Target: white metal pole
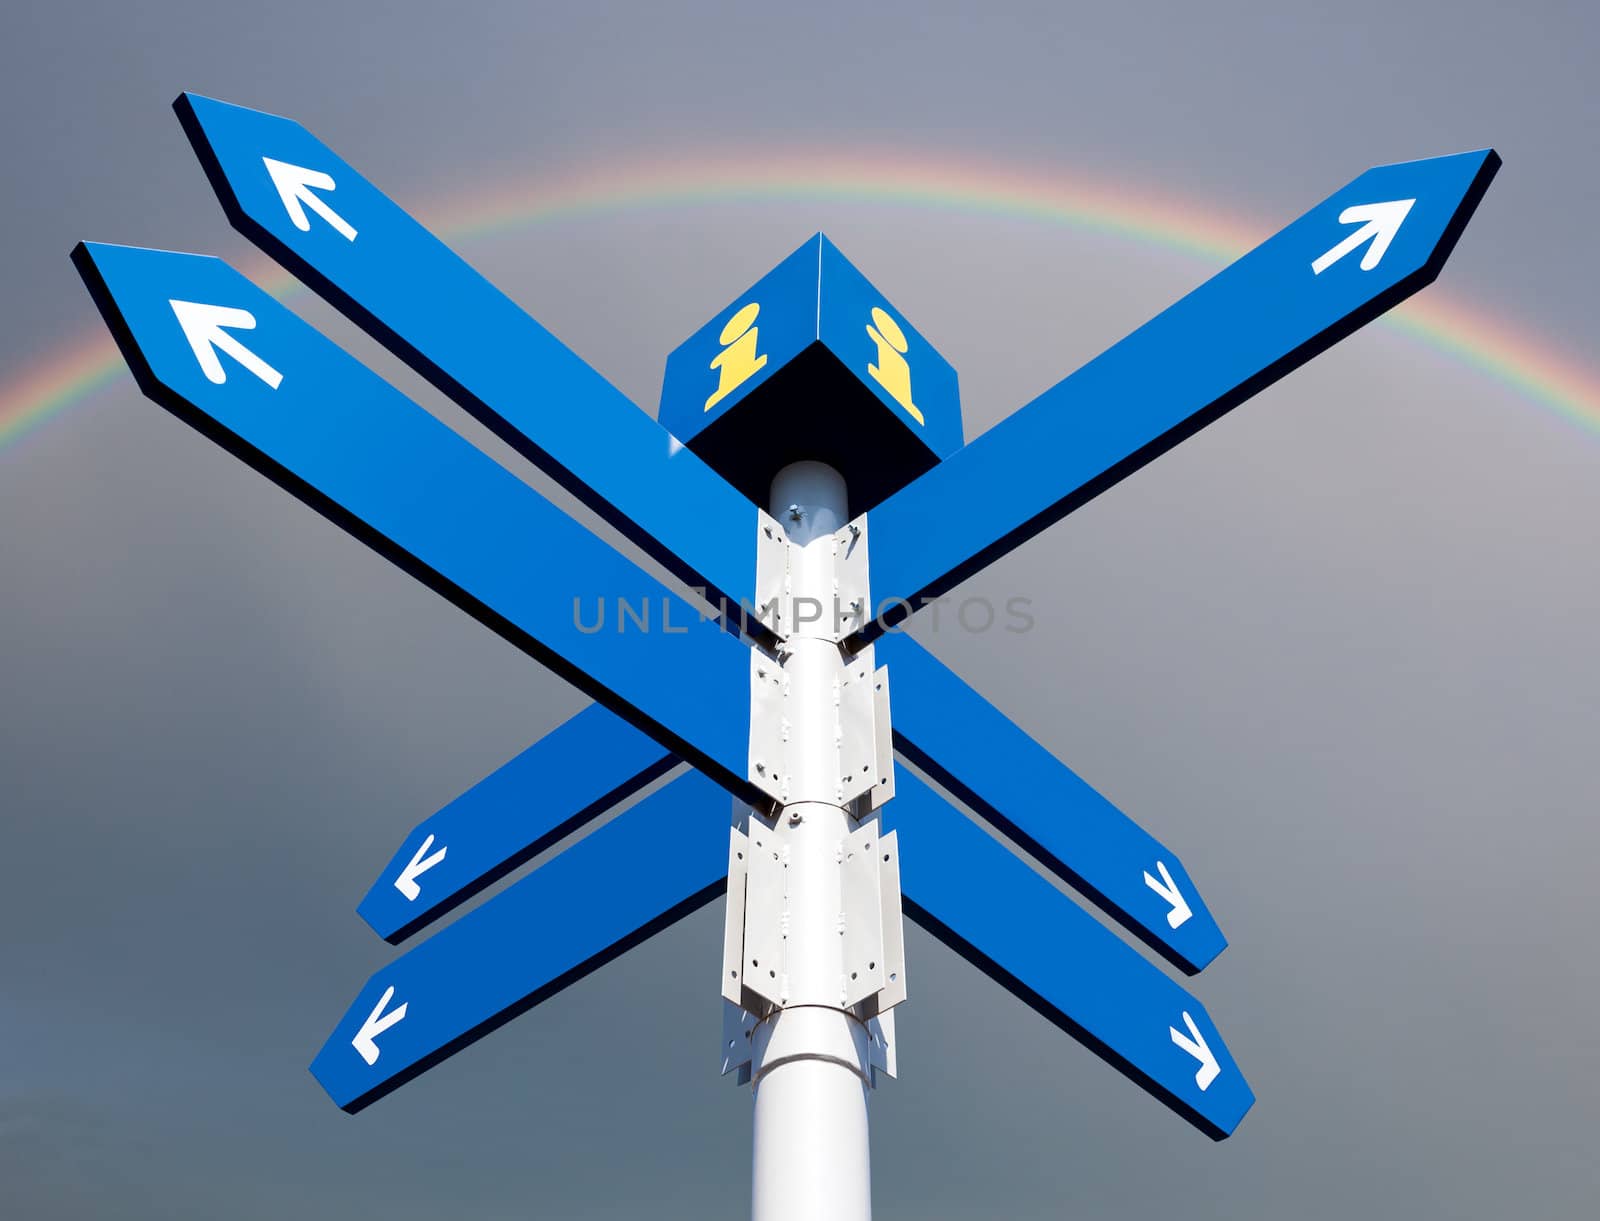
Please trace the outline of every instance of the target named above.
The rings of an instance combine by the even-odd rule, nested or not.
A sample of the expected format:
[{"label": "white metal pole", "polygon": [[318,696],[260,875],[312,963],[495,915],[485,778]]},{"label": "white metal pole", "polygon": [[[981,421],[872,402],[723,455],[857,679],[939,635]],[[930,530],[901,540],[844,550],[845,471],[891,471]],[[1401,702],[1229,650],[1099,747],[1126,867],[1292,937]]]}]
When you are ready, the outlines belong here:
[{"label": "white metal pole", "polygon": [[[783,666],[788,686],[790,799],[778,816],[777,835],[787,848],[786,1000],[753,1034],[751,1073],[754,1090],[753,1221],[869,1221],[871,1212],[867,1104],[871,1068],[869,1034],[858,1015],[840,1006],[841,845],[852,829],[848,811],[837,802],[836,691],[845,667],[837,639],[832,534],[848,521],[845,482],[838,472],[819,462],[798,462],[782,469],[772,483],[770,512],[783,526],[791,542],[789,624]],[[821,608],[813,622],[803,622],[814,603]]]}]

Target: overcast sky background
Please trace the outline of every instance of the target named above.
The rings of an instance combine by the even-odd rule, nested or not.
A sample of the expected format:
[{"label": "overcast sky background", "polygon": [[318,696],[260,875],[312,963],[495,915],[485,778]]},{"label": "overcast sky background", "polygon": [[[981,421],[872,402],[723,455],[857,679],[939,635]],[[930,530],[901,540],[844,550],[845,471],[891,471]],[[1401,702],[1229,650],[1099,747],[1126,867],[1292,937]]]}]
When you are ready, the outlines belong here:
[{"label": "overcast sky background", "polygon": [[[1441,353],[1380,327],[1364,330],[969,583],[966,593],[1034,599],[1034,633],[922,636],[963,676],[1182,856],[1233,944],[1191,987],[1204,1000],[1260,1099],[1234,1138],[1216,1146],[919,931],[909,932],[911,1001],[899,1011],[901,1076],[873,1096],[874,1195],[880,1218],[1588,1218],[1600,1186],[1600,975],[1593,939],[1600,751],[1600,438]],[[354,1118],[331,1105],[304,1067],[370,972],[390,957],[353,908],[409,827],[582,705],[575,692],[153,405],[125,380],[0,455],[0,1216],[10,1219],[741,1217],[748,1212],[749,1093],[717,1077],[719,902]],[[100,322],[65,256],[82,237],[255,258],[227,226],[168,106],[182,88],[297,117],[400,202],[421,207],[509,179],[696,156],[834,149],[1104,178],[1270,233],[1370,165],[1495,144],[1506,164],[1434,291],[1541,335],[1595,372],[1600,12],[1580,3],[830,5],[210,3],[11,3],[0,18],[0,148],[4,154],[0,386]],[[823,228],[960,370],[970,438],[1219,268],[1139,242],[986,214],[846,200],[623,208],[466,244],[462,252],[651,412],[666,352],[815,230]],[[305,299],[294,304],[433,408],[446,409],[353,330]]]}]

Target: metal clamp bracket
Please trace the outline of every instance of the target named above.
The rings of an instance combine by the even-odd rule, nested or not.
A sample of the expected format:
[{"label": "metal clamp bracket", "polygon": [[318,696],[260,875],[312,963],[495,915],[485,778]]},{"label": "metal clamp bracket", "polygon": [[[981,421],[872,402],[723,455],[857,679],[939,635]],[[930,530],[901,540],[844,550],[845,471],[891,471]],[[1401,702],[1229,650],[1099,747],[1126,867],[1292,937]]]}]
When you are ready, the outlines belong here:
[{"label": "metal clamp bracket", "polygon": [[[757,1020],[789,1002],[787,970],[788,902],[788,850],[777,830],[755,811],[747,811],[747,829],[731,828],[721,991],[722,999]],[[906,998],[904,948],[896,832],[882,835],[875,817],[851,833],[838,847],[840,957],[838,1006],[855,1010],[863,1020],[886,1013]],[[739,1051],[736,1045],[724,1047],[725,1052]],[[725,1063],[724,1072],[738,1065]]]}]

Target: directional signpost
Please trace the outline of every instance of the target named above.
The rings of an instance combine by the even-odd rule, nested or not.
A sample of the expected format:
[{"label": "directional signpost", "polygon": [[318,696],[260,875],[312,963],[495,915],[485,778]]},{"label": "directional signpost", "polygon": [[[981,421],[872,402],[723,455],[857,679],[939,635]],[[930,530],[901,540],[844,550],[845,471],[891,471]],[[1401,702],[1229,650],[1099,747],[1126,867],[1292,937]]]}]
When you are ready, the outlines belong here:
[{"label": "directional signpost", "polygon": [[[1058,880],[1172,968],[1195,975],[1227,944],[1182,862],[895,626],[918,609],[1435,278],[1499,165],[1492,150],[1372,169],[998,426],[964,446],[954,369],[825,236],[813,237],[670,356],[658,424],[322,143],[295,122],[186,93],[175,108],[231,220],[243,233],[705,598],[686,602],[217,259],[118,246],[80,244],[72,257],[145,393],[591,696],[596,702],[413,829],[358,908],[382,938],[398,944],[538,857],[542,863],[376,973],[355,999],[311,1067],[338,1106],[357,1111],[719,894],[726,894],[721,1065],[754,1087],[753,1211],[757,1221],[870,1216],[866,1101],[880,1074],[897,1072],[893,1011],[907,997],[901,911],[1204,1132],[1220,1140],[1235,1131],[1254,1096],[1202,1004],[1054,884]],[[933,782],[893,766],[896,751]]]}]

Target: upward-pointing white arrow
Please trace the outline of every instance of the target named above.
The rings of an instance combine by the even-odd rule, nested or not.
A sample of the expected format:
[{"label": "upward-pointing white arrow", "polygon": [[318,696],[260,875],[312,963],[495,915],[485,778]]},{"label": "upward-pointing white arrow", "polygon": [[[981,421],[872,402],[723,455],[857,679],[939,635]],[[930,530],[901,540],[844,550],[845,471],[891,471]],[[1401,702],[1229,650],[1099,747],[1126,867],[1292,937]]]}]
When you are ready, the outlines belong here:
[{"label": "upward-pointing white arrow", "polygon": [[1369,240],[1371,244],[1360,262],[1361,271],[1370,271],[1378,266],[1416,200],[1414,198],[1346,207],[1339,215],[1339,223],[1347,225],[1366,222],[1361,228],[1348,235],[1340,242],[1313,261],[1311,265],[1313,272],[1318,275]]},{"label": "upward-pointing white arrow", "polygon": [[407,900],[414,901],[420,896],[420,889],[416,880],[419,876],[440,863],[447,855],[447,846],[441,846],[438,851],[425,857],[435,840],[435,836],[429,833],[411,860],[402,870],[393,884]]},{"label": "upward-pointing white arrow", "polygon": [[383,1011],[393,997],[396,989],[390,985],[383,994],[380,1000],[365,1020],[352,1041],[352,1045],[370,1067],[379,1059],[380,1052],[374,1040],[377,1035],[381,1034],[404,1019],[409,1005],[403,1002],[386,1015]]},{"label": "upward-pointing white arrow", "polygon": [[1200,1065],[1195,1077],[1196,1084],[1203,1093],[1220,1073],[1220,1066],[1190,1014],[1185,1011],[1180,1014],[1189,1032],[1186,1036],[1174,1027],[1169,1027],[1172,1042],[1199,1061]]},{"label": "upward-pointing white arrow", "polygon": [[222,350],[275,391],[282,382],[282,374],[245,347],[223,328],[249,330],[257,326],[254,315],[243,309],[170,299],[169,303],[204,374],[214,384],[224,384],[228,378],[217,353]]},{"label": "upward-pointing white arrow", "polygon": [[311,227],[306,211],[307,206],[349,241],[354,241],[358,232],[312,190],[331,191],[336,189],[334,179],[326,173],[263,157],[265,167],[292,223],[302,232],[309,232]]},{"label": "upward-pointing white arrow", "polygon": [[1192,917],[1192,911],[1181,891],[1177,886],[1168,868],[1163,861],[1157,860],[1155,866],[1160,875],[1160,880],[1145,871],[1143,877],[1146,885],[1172,907],[1166,918],[1170,927],[1175,930]]}]

